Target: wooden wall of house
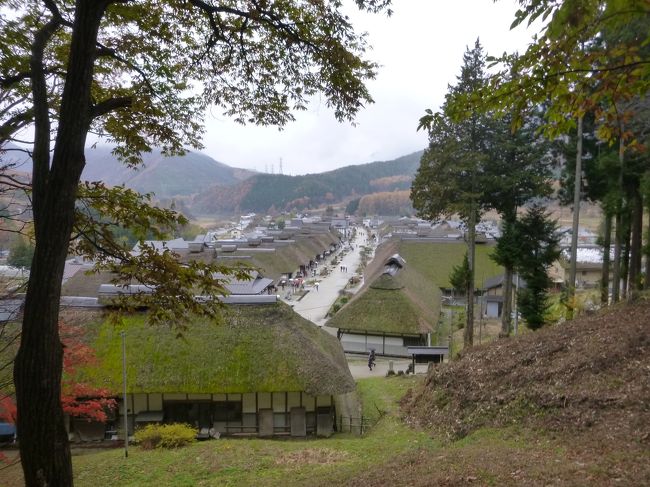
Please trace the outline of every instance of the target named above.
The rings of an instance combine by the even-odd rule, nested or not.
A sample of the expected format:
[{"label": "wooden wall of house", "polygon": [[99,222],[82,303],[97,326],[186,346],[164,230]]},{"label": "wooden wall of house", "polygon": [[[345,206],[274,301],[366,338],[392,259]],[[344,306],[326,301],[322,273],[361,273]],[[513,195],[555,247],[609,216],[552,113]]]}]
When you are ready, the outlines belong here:
[{"label": "wooden wall of house", "polygon": [[[304,407],[307,415],[307,433],[315,432],[316,420],[315,416],[317,408],[328,407],[334,407],[333,397],[329,395],[312,396],[304,392],[297,392],[281,392],[196,394],[174,393],[145,393],[127,394],[127,401],[129,434],[132,434],[136,425],[135,419],[139,413],[162,411],[166,401],[182,402],[241,402],[241,408],[242,416],[241,421],[214,423],[214,427],[222,433],[255,433],[258,429],[258,414],[260,410],[272,410],[274,418],[274,432],[279,433],[287,432],[290,427],[289,415],[292,408]],[[115,425],[121,438],[123,436],[123,420],[124,408],[123,401],[119,400],[118,405],[119,418]]]}]

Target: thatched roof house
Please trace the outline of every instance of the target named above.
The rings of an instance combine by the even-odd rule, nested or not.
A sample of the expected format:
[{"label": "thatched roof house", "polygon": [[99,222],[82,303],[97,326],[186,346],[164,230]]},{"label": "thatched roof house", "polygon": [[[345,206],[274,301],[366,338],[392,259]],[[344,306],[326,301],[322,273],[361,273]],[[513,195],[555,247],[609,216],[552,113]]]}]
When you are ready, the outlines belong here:
[{"label": "thatched roof house", "polygon": [[439,288],[419,271],[417,262],[407,262],[398,254],[399,242],[392,241],[379,247],[375,258],[366,273],[365,285],[354,298],[329,320],[328,325],[339,329],[338,335],[346,351],[364,353],[373,348],[377,354],[406,356],[406,346],[427,345],[427,335],[435,329],[439,316],[441,294]]},{"label": "thatched roof house", "polygon": [[[89,336],[98,357],[98,364],[79,373],[81,379],[109,389],[119,396],[122,390],[122,356],[121,331],[125,332],[127,364],[127,403],[129,430],[145,422],[187,422],[205,430],[217,431],[223,434],[259,434],[265,436],[289,432],[300,436],[312,432],[327,434],[332,431],[335,397],[354,390],[355,386],[339,343],[336,339],[301,317],[284,303],[266,305],[227,306],[224,323],[218,325],[197,319],[179,339],[174,330],[146,325],[144,315],[133,315],[125,319],[122,328],[100,321],[88,325]],[[124,419],[115,422],[114,427],[120,430]],[[120,416],[124,415],[124,405],[120,403]]]}]

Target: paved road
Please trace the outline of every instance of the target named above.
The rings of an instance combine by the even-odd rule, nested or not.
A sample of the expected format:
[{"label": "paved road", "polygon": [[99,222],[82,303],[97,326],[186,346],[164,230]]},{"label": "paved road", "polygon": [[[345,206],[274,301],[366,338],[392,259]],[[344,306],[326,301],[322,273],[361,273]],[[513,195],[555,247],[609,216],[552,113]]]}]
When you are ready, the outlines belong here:
[{"label": "paved road", "polygon": [[[360,257],[361,247],[365,245],[366,237],[366,232],[362,229],[357,229],[357,235],[355,239],[352,243],[354,248],[345,255],[340,263],[336,265],[328,276],[318,278],[319,282],[318,289],[314,286],[306,289],[309,291],[300,301],[286,301],[291,305],[297,313],[320,326],[324,325],[326,321],[325,315],[339,295],[339,291],[344,288],[351,276],[353,276],[360,262]],[[341,271],[339,266],[347,266],[347,272]],[[354,291],[361,287],[361,283],[350,291]],[[333,255],[327,262],[329,263],[334,257]]]}]

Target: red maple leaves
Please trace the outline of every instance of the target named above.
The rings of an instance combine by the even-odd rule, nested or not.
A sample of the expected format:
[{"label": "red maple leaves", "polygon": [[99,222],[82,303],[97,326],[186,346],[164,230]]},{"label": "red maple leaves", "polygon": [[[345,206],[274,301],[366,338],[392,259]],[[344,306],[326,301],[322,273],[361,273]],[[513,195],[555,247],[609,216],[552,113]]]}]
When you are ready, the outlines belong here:
[{"label": "red maple leaves", "polygon": [[[108,413],[116,407],[116,401],[108,389],[95,387],[87,383],[77,382],[76,377],[76,371],[80,368],[95,364],[97,359],[94,351],[84,340],[84,332],[83,325],[72,325],[60,322],[59,329],[61,340],[64,346],[63,371],[61,402],[65,413],[72,417],[85,419],[92,421],[105,422],[108,418]],[[0,399],[0,421],[11,423],[15,423],[17,410],[12,396],[6,396]]]}]

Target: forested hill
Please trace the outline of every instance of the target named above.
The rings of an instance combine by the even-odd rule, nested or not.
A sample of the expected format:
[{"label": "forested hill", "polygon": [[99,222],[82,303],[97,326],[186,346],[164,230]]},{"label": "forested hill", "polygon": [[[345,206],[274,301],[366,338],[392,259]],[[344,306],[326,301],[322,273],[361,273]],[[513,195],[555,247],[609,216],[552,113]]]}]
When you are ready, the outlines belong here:
[{"label": "forested hill", "polygon": [[258,174],[235,186],[227,188],[217,186],[209,189],[195,197],[192,208],[195,213],[223,213],[235,211],[246,211],[265,212],[272,208],[278,210],[303,209],[331,203],[336,203],[352,198],[374,193],[408,189],[418,167],[422,152],[420,151],[393,160],[348,166],[324,173],[293,176],[266,174]]},{"label": "forested hill", "polygon": [[159,198],[170,198],[176,196],[188,196],[196,194],[216,184],[227,186],[237,184],[255,173],[244,169],[234,168],[219,162],[204,154],[191,151],[184,156],[165,157],[158,151],[143,155],[143,166],[136,170],[129,168],[118,161],[116,157],[112,155],[110,146],[99,146],[86,151],[86,165],[83,172],[82,179],[92,181],[102,180],[109,185],[123,184],[137,191],[144,193],[153,192]]}]

